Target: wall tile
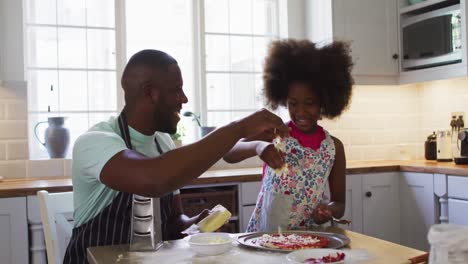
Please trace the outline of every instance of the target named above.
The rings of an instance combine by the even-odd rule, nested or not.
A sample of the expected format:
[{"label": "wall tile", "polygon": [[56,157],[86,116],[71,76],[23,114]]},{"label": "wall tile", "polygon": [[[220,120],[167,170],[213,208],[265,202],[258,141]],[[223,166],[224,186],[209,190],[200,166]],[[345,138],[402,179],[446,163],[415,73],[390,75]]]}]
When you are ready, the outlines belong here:
[{"label": "wall tile", "polygon": [[25,121],[0,121],[0,139],[4,140],[7,139],[27,139],[27,122]]},{"label": "wall tile", "polygon": [[11,160],[24,160],[29,158],[28,147],[27,139],[22,141],[8,141],[6,145],[6,159]]},{"label": "wall tile", "polygon": [[32,178],[37,177],[62,177],[64,173],[64,164],[63,159],[50,159],[46,160],[29,160],[28,163],[28,177]]},{"label": "wall tile", "polygon": [[7,102],[5,105],[6,110],[5,111],[5,119],[12,120],[27,120],[27,105],[25,101],[14,101],[10,102]]},{"label": "wall tile", "polygon": [[22,160],[23,161],[0,161],[0,176],[1,176],[5,178],[25,178],[26,176],[26,161]]},{"label": "wall tile", "polygon": [[1,142],[0,145],[0,160],[6,160],[6,144],[3,142]]}]

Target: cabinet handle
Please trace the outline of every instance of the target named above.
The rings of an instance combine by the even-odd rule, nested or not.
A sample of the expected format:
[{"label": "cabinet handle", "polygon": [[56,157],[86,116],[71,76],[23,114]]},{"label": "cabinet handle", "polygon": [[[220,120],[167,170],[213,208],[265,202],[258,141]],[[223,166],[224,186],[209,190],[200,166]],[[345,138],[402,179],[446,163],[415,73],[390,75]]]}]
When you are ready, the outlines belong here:
[{"label": "cabinet handle", "polygon": [[365,193],[366,198],[367,197],[371,197],[372,196],[372,192],[368,191]]},{"label": "cabinet handle", "polygon": [[392,58],[396,60],[397,59],[399,58],[398,54],[393,54]]}]

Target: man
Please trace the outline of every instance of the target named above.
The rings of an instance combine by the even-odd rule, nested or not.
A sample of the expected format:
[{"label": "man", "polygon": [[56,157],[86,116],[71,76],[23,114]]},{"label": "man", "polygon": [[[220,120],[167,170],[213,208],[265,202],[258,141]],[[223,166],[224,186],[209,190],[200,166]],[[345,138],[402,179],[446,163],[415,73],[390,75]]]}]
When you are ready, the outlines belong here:
[{"label": "man", "polygon": [[206,216],[207,212],[191,218],[183,214],[178,189],[198,177],[231,149],[238,140],[264,132],[275,130],[281,135],[286,135],[289,131],[280,118],[266,110],[261,110],[245,118],[231,123],[216,130],[198,142],[176,149],[168,134],[175,134],[181,108],[188,100],[182,89],[183,83],[181,73],[176,60],[164,52],[153,50],[143,50],[131,57],[123,73],[121,82],[125,93],[125,106],[120,116],[98,124],[77,139],[73,151],[72,177],[74,190],[74,213],[75,227],[65,255],[64,263],[86,263],[86,249],[93,246],[129,243],[130,235],[132,198],[133,194],[149,197],[160,197],[162,222],[163,240],[177,239],[181,231]]}]

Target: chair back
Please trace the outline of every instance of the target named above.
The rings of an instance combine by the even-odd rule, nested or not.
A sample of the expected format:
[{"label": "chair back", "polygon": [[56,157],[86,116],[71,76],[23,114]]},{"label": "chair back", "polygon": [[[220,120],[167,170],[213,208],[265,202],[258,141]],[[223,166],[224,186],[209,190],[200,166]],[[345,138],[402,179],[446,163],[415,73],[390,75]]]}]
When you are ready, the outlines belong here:
[{"label": "chair back", "polygon": [[45,189],[37,192],[41,214],[46,245],[48,264],[55,264],[62,263],[66,249],[72,234],[73,224],[73,192],[55,193],[48,193]]}]

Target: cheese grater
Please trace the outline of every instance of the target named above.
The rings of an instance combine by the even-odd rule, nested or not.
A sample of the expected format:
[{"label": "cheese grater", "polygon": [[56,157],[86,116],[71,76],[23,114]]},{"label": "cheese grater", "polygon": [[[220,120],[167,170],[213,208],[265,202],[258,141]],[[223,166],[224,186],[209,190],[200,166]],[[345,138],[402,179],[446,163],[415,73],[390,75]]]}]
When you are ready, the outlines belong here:
[{"label": "cheese grater", "polygon": [[130,243],[130,251],[156,251],[163,245],[162,236],[160,202],[160,198],[151,198],[138,195],[133,195],[132,208],[131,234]]}]

